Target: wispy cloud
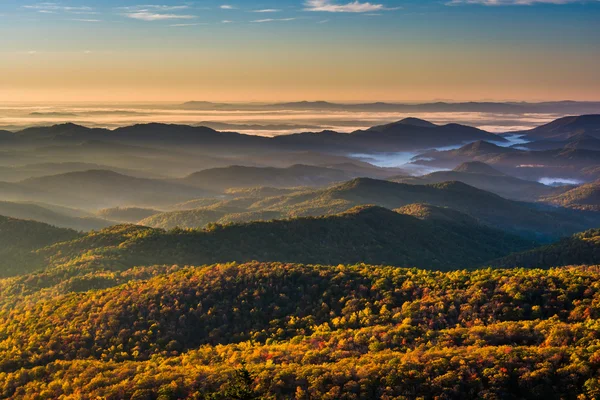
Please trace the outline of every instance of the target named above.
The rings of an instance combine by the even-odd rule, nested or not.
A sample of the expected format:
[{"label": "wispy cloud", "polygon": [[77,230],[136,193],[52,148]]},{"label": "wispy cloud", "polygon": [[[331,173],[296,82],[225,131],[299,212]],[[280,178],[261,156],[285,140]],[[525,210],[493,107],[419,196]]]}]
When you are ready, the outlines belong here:
[{"label": "wispy cloud", "polygon": [[232,10],[237,8],[235,7],[233,7],[235,6],[224,4],[226,5],[221,5],[220,8],[224,10]]},{"label": "wispy cloud", "polygon": [[282,10],[278,9],[262,9],[258,10],[254,10],[251,12],[260,13],[272,13],[279,12]]},{"label": "wispy cloud", "polygon": [[224,24],[229,24],[234,22],[230,20],[222,20],[224,21],[220,21]]},{"label": "wispy cloud", "polygon": [[278,22],[293,21],[297,19],[295,18],[285,18],[277,19],[270,18],[266,19],[262,19],[251,21],[253,23],[261,23],[274,22]]},{"label": "wispy cloud", "polygon": [[333,12],[344,13],[364,13],[388,10],[394,10],[398,8],[389,8],[382,4],[376,4],[368,2],[361,2],[357,0],[352,2],[339,4],[331,0],[307,0],[305,3],[305,10],[308,11]]},{"label": "wispy cloud", "polygon": [[118,10],[129,11],[139,11],[154,10],[158,12],[167,12],[181,10],[189,9],[189,5],[136,5],[132,6],[127,6],[119,7]]},{"label": "wispy cloud", "polygon": [[549,4],[560,5],[578,3],[584,3],[589,1],[583,0],[452,0],[448,2],[447,1],[446,5],[461,5],[470,4],[492,6],[526,6],[538,4]]},{"label": "wispy cloud", "polygon": [[145,21],[160,21],[167,20],[190,19],[196,18],[196,15],[175,13],[173,11],[185,10],[189,8],[187,5],[172,6],[166,5],[140,5],[138,6],[121,7],[120,10],[124,11],[124,15],[129,18]]},{"label": "wispy cloud", "polygon": [[72,19],[73,21],[82,22],[94,23],[101,22],[101,20],[97,19],[89,19],[75,18],[77,19]]},{"label": "wispy cloud", "polygon": [[159,21],[164,20],[185,19],[192,19],[196,17],[192,15],[171,14],[167,14],[146,12],[135,12],[126,14],[127,17],[134,19],[146,21]]},{"label": "wispy cloud", "polygon": [[23,8],[35,11],[42,13],[50,14],[62,12],[66,13],[79,14],[94,14],[96,13],[93,8],[86,6],[64,6],[59,3],[47,2],[43,2],[34,4],[21,6]]}]

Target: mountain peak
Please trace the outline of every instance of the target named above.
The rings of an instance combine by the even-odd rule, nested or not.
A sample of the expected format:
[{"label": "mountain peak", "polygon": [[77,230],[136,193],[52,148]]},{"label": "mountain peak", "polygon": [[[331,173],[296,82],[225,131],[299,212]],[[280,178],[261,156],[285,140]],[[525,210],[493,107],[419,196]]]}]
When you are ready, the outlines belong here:
[{"label": "mountain peak", "polygon": [[511,151],[514,151],[514,149],[505,148],[483,140],[480,140],[475,142],[470,143],[456,150],[459,154],[469,155],[473,155],[491,153],[503,153]]},{"label": "mountain peak", "polygon": [[421,119],[412,117],[408,117],[397,122],[394,124],[398,124],[414,126],[419,127],[424,127],[431,128],[439,126],[428,121]]}]

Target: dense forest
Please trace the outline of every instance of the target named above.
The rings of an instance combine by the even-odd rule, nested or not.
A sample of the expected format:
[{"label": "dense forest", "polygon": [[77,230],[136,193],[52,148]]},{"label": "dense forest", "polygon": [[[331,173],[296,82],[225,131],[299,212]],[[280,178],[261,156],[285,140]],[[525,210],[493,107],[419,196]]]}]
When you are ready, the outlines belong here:
[{"label": "dense forest", "polygon": [[563,266],[572,264],[589,265],[595,265],[600,264],[600,229],[593,229],[561,240],[556,243],[518,253],[512,254],[506,257],[491,262],[490,265],[498,267],[510,267],[517,266],[529,268],[544,268],[550,266]]},{"label": "dense forest", "polygon": [[600,339],[599,332],[600,267],[584,267],[543,270],[514,269],[441,272],[362,265],[330,267],[275,263],[253,263],[165,269],[161,275],[132,281],[109,289],[66,294],[35,303],[23,302],[0,312],[0,397],[143,399],[254,399],[489,398],[568,398],[591,399],[599,397]]}]

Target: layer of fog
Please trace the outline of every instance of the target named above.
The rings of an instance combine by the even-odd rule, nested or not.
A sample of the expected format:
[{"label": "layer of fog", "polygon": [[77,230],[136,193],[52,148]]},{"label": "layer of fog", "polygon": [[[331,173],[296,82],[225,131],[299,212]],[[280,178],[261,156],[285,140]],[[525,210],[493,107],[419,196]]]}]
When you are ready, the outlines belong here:
[{"label": "layer of fog", "polygon": [[178,109],[170,105],[104,105],[32,105],[25,104],[18,106],[0,105],[0,129],[17,130],[33,126],[49,125],[70,122],[92,127],[113,128],[140,123],[154,122],[212,126],[219,130],[232,130],[244,133],[265,136],[272,136],[307,131],[334,130],[341,132],[350,132],[396,121],[409,117],[425,119],[437,124],[457,123],[473,126],[496,133],[529,129],[551,121],[560,116],[553,114],[510,114],[455,112],[419,113],[333,111],[295,110],[276,111],[272,110],[234,111],[210,110],[188,110]]},{"label": "layer of fog", "polygon": [[538,180],[538,182],[548,186],[552,186],[556,187],[557,186],[580,185],[584,183],[584,181],[575,179],[562,178],[554,177],[544,177]]}]

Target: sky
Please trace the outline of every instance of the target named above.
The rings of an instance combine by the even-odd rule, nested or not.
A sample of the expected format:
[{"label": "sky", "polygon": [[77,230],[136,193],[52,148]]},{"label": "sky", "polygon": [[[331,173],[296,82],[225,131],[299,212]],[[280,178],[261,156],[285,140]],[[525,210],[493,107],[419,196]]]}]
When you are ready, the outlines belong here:
[{"label": "sky", "polygon": [[349,101],[457,101],[512,100],[534,101],[557,100],[600,100],[600,0],[329,0],[233,0],[163,1],[67,0],[56,2],[39,2],[23,0],[0,0],[0,102],[176,102],[189,100],[259,102],[308,100]]}]

